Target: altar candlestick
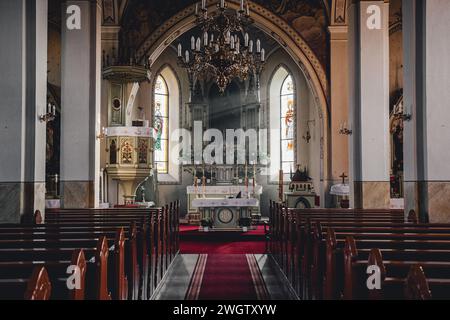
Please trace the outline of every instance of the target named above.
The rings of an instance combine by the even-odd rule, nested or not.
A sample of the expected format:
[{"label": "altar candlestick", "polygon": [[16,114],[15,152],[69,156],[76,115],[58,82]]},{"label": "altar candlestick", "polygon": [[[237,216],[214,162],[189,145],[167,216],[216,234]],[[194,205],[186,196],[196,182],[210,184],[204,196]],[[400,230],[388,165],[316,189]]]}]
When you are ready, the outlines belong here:
[{"label": "altar candlestick", "polygon": [[205,197],[206,193],[206,178],[207,177],[203,176],[202,181],[202,189],[203,197]]},{"label": "altar candlestick", "polygon": [[282,201],[283,201],[283,192],[284,194],[283,187],[284,182],[283,179],[283,170],[279,170],[279,200]]}]

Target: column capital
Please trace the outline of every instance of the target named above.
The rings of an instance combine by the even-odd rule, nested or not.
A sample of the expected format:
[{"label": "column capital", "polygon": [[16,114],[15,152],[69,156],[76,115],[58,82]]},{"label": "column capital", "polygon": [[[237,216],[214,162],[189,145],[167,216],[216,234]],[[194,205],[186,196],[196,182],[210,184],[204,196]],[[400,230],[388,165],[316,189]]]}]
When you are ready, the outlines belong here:
[{"label": "column capital", "polygon": [[329,26],[328,29],[330,35],[330,39],[331,41],[336,40],[348,40],[348,26],[346,25],[332,25],[334,26]]}]

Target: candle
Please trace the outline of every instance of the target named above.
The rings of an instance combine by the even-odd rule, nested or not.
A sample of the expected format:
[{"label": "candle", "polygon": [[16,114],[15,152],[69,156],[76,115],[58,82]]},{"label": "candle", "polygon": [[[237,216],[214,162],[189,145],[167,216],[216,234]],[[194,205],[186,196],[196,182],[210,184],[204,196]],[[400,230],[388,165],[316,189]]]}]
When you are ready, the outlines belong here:
[{"label": "candle", "polygon": [[234,37],[231,37],[231,49],[234,49],[235,47],[235,41]]},{"label": "candle", "polygon": [[196,51],[200,51],[201,46],[201,42],[200,38],[197,38],[196,47]]},{"label": "candle", "polygon": [[224,8],[225,4],[225,0],[221,0],[220,3],[220,8]]},{"label": "candle", "polygon": [[236,52],[239,53],[240,53],[240,45],[239,40],[236,44]]},{"label": "candle", "polygon": [[208,44],[208,33],[206,32],[204,32],[204,46],[207,46]]},{"label": "candle", "polygon": [[250,40],[249,43],[249,52],[252,53],[253,53],[253,44],[254,46],[253,40]]},{"label": "candle", "polygon": [[53,105],[52,110],[53,115],[55,116],[56,114],[56,107],[57,106]]},{"label": "candle", "polygon": [[246,7],[247,11],[247,16],[251,15],[250,14],[249,4],[247,3]]},{"label": "candle", "polygon": [[198,15],[198,3],[196,3],[195,8],[195,15]]},{"label": "candle", "polygon": [[241,0],[240,6],[240,10],[243,11],[244,9],[244,0]]},{"label": "candle", "polygon": [[206,0],[202,0],[202,9],[205,9],[206,7]]},{"label": "candle", "polygon": [[261,52],[261,61],[264,62],[265,60],[265,49],[262,49]]},{"label": "candle", "polygon": [[249,36],[247,32],[244,37],[245,48],[246,47],[248,47],[249,43]]},{"label": "candle", "polygon": [[257,53],[260,53],[261,51],[261,41],[258,39],[256,43],[257,51]]},{"label": "candle", "polygon": [[195,50],[195,39],[193,35],[191,38],[191,50]]},{"label": "candle", "polygon": [[186,63],[189,63],[189,51],[187,50],[186,49],[185,56]]},{"label": "candle", "polygon": [[182,53],[182,46],[180,42],[178,45],[178,57],[181,57]]}]

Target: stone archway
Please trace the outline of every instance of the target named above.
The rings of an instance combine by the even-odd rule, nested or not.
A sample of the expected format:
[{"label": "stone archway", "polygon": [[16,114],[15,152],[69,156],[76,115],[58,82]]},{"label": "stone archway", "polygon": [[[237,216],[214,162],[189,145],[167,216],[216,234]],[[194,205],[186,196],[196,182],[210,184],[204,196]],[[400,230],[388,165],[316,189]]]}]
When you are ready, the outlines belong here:
[{"label": "stone archway", "polygon": [[[257,27],[277,41],[280,45],[293,59],[304,74],[312,92],[319,112],[321,137],[321,180],[326,181],[329,177],[329,138],[330,134],[329,125],[330,122],[328,101],[329,93],[328,81],[326,71],[313,51],[302,37],[284,20],[269,10],[253,2],[249,1],[249,5],[252,17]],[[139,59],[144,59],[147,55],[151,61],[156,61],[166,48],[170,46],[172,42],[188,31],[195,27],[195,15],[194,17],[195,6],[194,5],[184,9],[169,19],[147,38],[137,50],[137,55]],[[231,9],[238,9],[240,4],[229,1],[228,4]],[[210,13],[216,10],[215,3],[208,3],[208,9]],[[325,188],[322,188],[321,197],[324,200]]]}]

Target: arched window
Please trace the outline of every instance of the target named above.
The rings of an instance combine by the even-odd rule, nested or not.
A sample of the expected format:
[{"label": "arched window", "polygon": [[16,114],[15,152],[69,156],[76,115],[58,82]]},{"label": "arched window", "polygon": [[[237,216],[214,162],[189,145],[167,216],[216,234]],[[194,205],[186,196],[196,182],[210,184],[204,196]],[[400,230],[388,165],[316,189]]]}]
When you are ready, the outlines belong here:
[{"label": "arched window", "polygon": [[169,163],[168,159],[169,151],[169,92],[167,84],[164,78],[160,74],[157,78],[154,91],[154,126],[156,133],[156,138],[154,147],[155,157],[155,163],[158,173],[163,174],[167,174],[169,170]]},{"label": "arched window", "polygon": [[284,180],[286,182],[290,181],[291,173],[295,171],[296,151],[295,137],[296,127],[296,93],[294,79],[289,71],[285,68],[280,66],[273,75],[269,89],[270,101],[270,137],[271,181],[278,181],[279,177],[279,170],[283,170]]},{"label": "arched window", "polygon": [[290,178],[290,174],[294,167],[295,162],[294,149],[295,151],[294,142],[295,111],[294,96],[294,83],[291,75],[289,74],[285,79],[281,87],[280,100],[280,121],[281,119],[280,128],[280,146],[281,150],[280,155],[281,168],[285,175],[285,180]]}]

